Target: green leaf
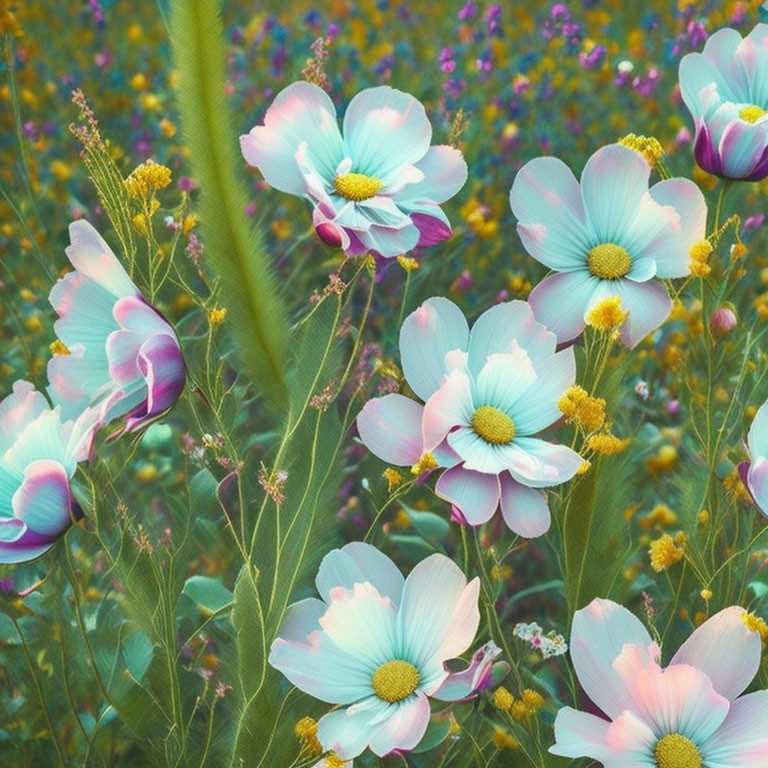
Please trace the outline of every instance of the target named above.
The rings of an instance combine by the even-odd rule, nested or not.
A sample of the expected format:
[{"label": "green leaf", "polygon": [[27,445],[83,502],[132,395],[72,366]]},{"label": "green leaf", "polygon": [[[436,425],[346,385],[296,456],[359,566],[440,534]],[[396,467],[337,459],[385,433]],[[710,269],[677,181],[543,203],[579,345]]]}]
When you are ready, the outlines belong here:
[{"label": "green leaf", "polygon": [[182,593],[208,612],[213,613],[223,608],[231,603],[233,599],[233,594],[217,580],[202,576],[191,576],[185,583]]},{"label": "green leaf", "polygon": [[237,341],[237,354],[249,378],[277,410],[286,409],[286,353],[289,337],[286,311],[260,229],[250,223],[245,213],[248,200],[246,188],[241,177],[246,165],[241,157],[226,92],[226,50],[218,0],[178,0],[172,4],[170,29],[175,65],[179,77],[178,98],[184,135],[194,176],[201,188],[200,214],[208,263],[220,282],[222,303],[228,309],[227,324]]}]

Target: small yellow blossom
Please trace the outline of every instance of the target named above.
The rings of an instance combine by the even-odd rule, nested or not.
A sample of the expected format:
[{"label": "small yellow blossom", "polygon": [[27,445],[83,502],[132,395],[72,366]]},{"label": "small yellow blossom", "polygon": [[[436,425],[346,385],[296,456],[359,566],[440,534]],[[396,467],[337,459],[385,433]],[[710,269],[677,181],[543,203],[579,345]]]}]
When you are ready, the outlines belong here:
[{"label": "small yellow blossom", "polygon": [[521,699],[528,708],[531,714],[534,715],[542,709],[545,703],[545,699],[539,692],[532,689],[525,689],[521,694]]},{"label": "small yellow blossom", "polygon": [[494,746],[498,749],[519,749],[520,745],[518,741],[505,729],[499,726],[494,726],[493,739]]},{"label": "small yellow blossom", "polygon": [[171,170],[166,166],[148,160],[136,167],[124,181],[124,185],[128,193],[132,198],[139,199],[147,198],[154,192],[168,186],[171,182]]},{"label": "small yellow blossom", "polygon": [[664,154],[663,148],[659,141],[654,137],[647,137],[643,135],[638,135],[631,133],[618,140],[618,143],[629,148],[634,150],[643,156],[653,169],[662,158]]},{"label": "small yellow blossom", "polygon": [[429,471],[437,467],[438,465],[432,453],[426,453],[420,458],[419,462],[412,466],[411,473],[416,476],[420,476]]},{"label": "small yellow blossom", "polygon": [[216,306],[210,310],[208,314],[210,326],[215,326],[219,325],[224,322],[227,315],[227,309],[223,307]]},{"label": "small yellow blossom", "polygon": [[403,255],[398,255],[397,260],[400,265],[406,272],[410,272],[418,269],[420,265],[417,259]]},{"label": "small yellow blossom", "polygon": [[640,526],[646,530],[656,527],[667,527],[673,525],[677,522],[677,516],[666,504],[659,504],[640,521]]},{"label": "small yellow blossom", "polygon": [[576,423],[581,425],[591,432],[600,429],[605,421],[605,413],[606,401],[601,398],[590,397],[581,386],[574,385],[565,392],[558,402],[558,408],[564,415],[568,423]]},{"label": "small yellow blossom", "polygon": [[584,460],[581,464],[577,470],[576,475],[583,475],[587,473],[592,466],[592,462],[588,460]]},{"label": "small yellow blossom", "polygon": [[587,447],[596,453],[606,455],[610,455],[623,452],[630,444],[631,438],[622,439],[609,432],[605,432],[590,436],[587,441]]},{"label": "small yellow blossom", "polygon": [[763,644],[768,643],[768,624],[760,617],[753,613],[749,613],[745,612],[743,615],[743,620],[748,629],[759,634]]},{"label": "small yellow blossom", "polygon": [[703,600],[708,601],[713,597],[713,593],[710,589],[706,588],[700,591],[700,595]]},{"label": "small yellow blossom", "polygon": [[651,542],[649,552],[652,567],[654,571],[659,572],[666,570],[683,559],[684,553],[683,545],[684,541],[677,542],[673,537],[665,533],[659,538]]},{"label": "small yellow blossom", "polygon": [[648,458],[646,462],[647,467],[650,473],[654,477],[662,473],[671,471],[676,465],[678,461],[678,453],[675,445],[663,445],[656,454]]},{"label": "small yellow blossom", "polygon": [[708,510],[704,509],[699,512],[697,517],[697,521],[699,525],[703,527],[708,525],[710,518],[710,514]]},{"label": "small yellow blossom", "polygon": [[393,468],[387,468],[383,473],[384,478],[387,480],[388,486],[388,490],[390,493],[403,482],[403,477],[401,473]]},{"label": "small yellow blossom", "polygon": [[492,698],[494,706],[498,709],[504,711],[510,711],[515,701],[514,696],[505,687],[501,686],[495,690]]},{"label": "small yellow blossom", "polygon": [[71,354],[69,350],[66,346],[61,340],[58,339],[51,343],[49,347],[50,351],[53,356],[63,356]]},{"label": "small yellow blossom", "polygon": [[626,320],[628,313],[623,311],[620,297],[616,296],[611,296],[603,299],[593,306],[585,315],[585,321],[587,325],[594,328],[599,331],[608,331],[620,325]]}]

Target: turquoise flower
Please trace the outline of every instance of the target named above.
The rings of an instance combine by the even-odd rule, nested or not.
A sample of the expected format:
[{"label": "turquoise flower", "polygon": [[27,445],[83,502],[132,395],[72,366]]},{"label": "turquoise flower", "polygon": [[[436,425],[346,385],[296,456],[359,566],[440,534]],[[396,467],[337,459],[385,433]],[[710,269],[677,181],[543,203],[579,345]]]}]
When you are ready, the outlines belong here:
[{"label": "turquoise flower", "polygon": [[313,221],[316,232],[325,242],[340,247],[350,256],[371,251],[389,259],[421,246],[433,245],[451,236],[451,225],[439,205],[457,193],[467,180],[467,168],[460,150],[445,145],[431,146],[432,128],[421,103],[411,95],[385,85],[360,91],[350,102],[344,117],[343,136],[339,129],[334,104],[322,88],[306,82],[296,82],[281,91],[267,111],[263,123],[241,137],[241,148],[247,163],[259,169],[271,186],[281,191],[308,199],[314,206]]},{"label": "turquoise flower", "polygon": [[491,664],[498,651],[491,643],[475,656],[467,669],[453,674],[446,669],[445,662],[465,652],[474,639],[479,623],[478,599],[479,579],[468,582],[458,567],[446,557],[437,553],[420,562],[405,579],[391,560],[369,544],[353,543],[325,555],[315,581],[321,597],[304,599],[289,608],[268,660],[301,690],[336,707],[318,722],[317,737],[323,747],[345,760],[356,757],[367,748],[379,756],[415,748],[424,735],[430,716],[429,698],[451,701],[470,697],[476,689],[488,685]]}]

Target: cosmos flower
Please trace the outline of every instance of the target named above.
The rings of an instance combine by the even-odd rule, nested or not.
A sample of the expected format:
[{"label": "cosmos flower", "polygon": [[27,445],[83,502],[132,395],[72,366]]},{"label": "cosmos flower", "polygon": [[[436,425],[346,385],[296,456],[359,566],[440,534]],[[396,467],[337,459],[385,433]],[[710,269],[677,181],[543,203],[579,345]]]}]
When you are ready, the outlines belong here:
[{"label": "cosmos flower", "polygon": [[63,421],[59,408],[52,408],[44,396],[35,390],[32,384],[24,381],[16,381],[11,394],[0,402],[0,563],[17,563],[31,560],[45,553],[82,513],[71,492],[70,483],[76,469],[77,462],[87,457],[94,428],[97,424],[97,411],[87,410],[75,421]]},{"label": "cosmos flower", "polygon": [[321,599],[309,598],[290,606],[268,660],[298,688],[322,701],[339,706],[318,721],[317,737],[322,746],[343,760],[354,758],[368,748],[381,757],[395,750],[406,751],[416,747],[425,733],[430,716],[429,697],[447,702],[471,696],[480,669],[481,679],[497,652],[495,646],[478,660],[477,655],[463,673],[449,673],[443,663],[465,652],[473,641],[479,624],[478,579],[469,582],[451,559],[437,553],[421,561],[405,579],[392,561],[372,546],[357,542],[333,551],[324,557],[315,581]]},{"label": "cosmos flower", "polygon": [[680,178],[661,181],[649,189],[650,166],[640,153],[616,143],[599,149],[587,162],[579,183],[565,164],[555,157],[541,157],[528,162],[517,174],[510,193],[510,205],[519,222],[516,228],[528,254],[555,272],[536,286],[529,297],[536,318],[554,332],[561,343],[575,338],[585,329],[584,317],[595,304],[608,297],[618,296],[629,315],[620,333],[625,344],[631,348],[662,323],[671,312],[671,300],[664,286],[652,278],[678,278],[689,274],[690,248],[705,237],[707,208],[702,193],[693,182]]},{"label": "cosmos flower", "polygon": [[739,464],[739,473],[744,484],[749,491],[757,507],[764,515],[768,516],[768,401],[758,409],[748,432],[747,444],[750,456],[750,461]]},{"label": "cosmos flower", "polygon": [[174,404],[184,388],[186,370],[180,346],[173,328],[157,310],[146,302],[105,241],[89,223],[80,219],[69,226],[71,244],[65,251],[75,270],[64,276],[52,289],[49,298],[59,317],[54,327],[65,353],[53,356],[48,366],[49,389],[53,402],[60,405],[65,418],[74,417],[88,405],[100,405],[105,423],[115,418],[126,417],[126,430],[136,430],[164,413]]},{"label": "cosmos flower", "polygon": [[574,616],[571,640],[571,658],[582,688],[605,716],[564,708],[558,714],[555,724],[556,743],[549,752],[566,757],[589,757],[606,766],[674,768],[761,768],[768,763],[768,690],[741,695],[756,675],[760,665],[762,645],[755,618],[736,606],[725,609],[702,624],[679,649],[665,669],[660,664],[660,650],[640,621],[630,612],[612,601],[597,599]]},{"label": "cosmos flower", "polygon": [[439,204],[457,194],[467,179],[467,166],[460,151],[447,145],[431,146],[432,128],[421,102],[408,94],[385,85],[363,90],[351,100],[344,116],[343,137],[338,127],[336,110],[329,96],[317,85],[298,81],[280,92],[265,114],[264,123],[240,138],[245,161],[260,170],[269,184],[280,191],[307,198],[314,206],[313,220],[316,232],[324,241],[352,255],[371,251],[389,259],[419,246],[433,245],[451,236],[451,227]]},{"label": "cosmos flower", "polygon": [[745,39],[733,28],[718,29],[707,41],[702,53],[688,53],[680,62],[679,78],[682,97],[694,120],[695,128],[694,155],[699,166],[707,172],[730,179],[758,181],[768,176],[768,81],[764,75],[768,66],[768,23],[756,25]]},{"label": "cosmos flower", "polygon": [[426,453],[443,471],[435,486],[437,495],[451,502],[470,526],[486,523],[499,507],[508,526],[519,535],[536,538],[547,531],[551,521],[546,496],[540,489],[560,484],[572,478],[583,462],[580,456],[569,448],[544,441],[534,436],[562,417],[557,403],[575,379],[575,362],[572,349],[556,352],[556,336],[534,319],[530,306],[522,300],[499,304],[482,314],[470,331],[462,311],[446,298],[431,298],[408,317],[400,330],[400,348],[403,371],[410,388],[425,404],[397,393],[368,401],[356,422],[362,442],[380,459],[396,465],[418,465]]}]

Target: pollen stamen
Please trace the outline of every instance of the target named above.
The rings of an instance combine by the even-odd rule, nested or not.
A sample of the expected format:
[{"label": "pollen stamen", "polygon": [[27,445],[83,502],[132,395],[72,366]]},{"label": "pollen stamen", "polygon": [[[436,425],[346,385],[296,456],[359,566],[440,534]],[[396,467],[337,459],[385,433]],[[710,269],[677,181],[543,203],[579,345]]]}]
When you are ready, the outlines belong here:
[{"label": "pollen stamen", "polygon": [[384,185],[381,181],[373,177],[358,173],[348,173],[336,177],[334,183],[335,189],[338,194],[348,200],[356,202],[364,201],[373,197],[381,190]]},{"label": "pollen stamen", "polygon": [[406,661],[397,659],[386,662],[377,668],[372,679],[372,686],[375,693],[379,698],[390,703],[394,703],[403,700],[412,694],[419,685],[420,675],[416,667]]},{"label": "pollen stamen", "polygon": [[614,280],[623,277],[629,272],[632,265],[630,256],[626,249],[614,243],[609,242],[595,246],[588,253],[587,265],[591,274],[602,279]]},{"label": "pollen stamen", "polygon": [[510,443],[515,439],[516,429],[513,420],[501,410],[492,406],[480,406],[474,413],[471,420],[471,425],[476,434],[487,442],[496,445],[505,445]]},{"label": "pollen stamen", "polygon": [[702,768],[703,763],[699,750],[689,739],[677,733],[673,733],[664,737],[657,742],[654,752],[655,763],[658,768]]}]

